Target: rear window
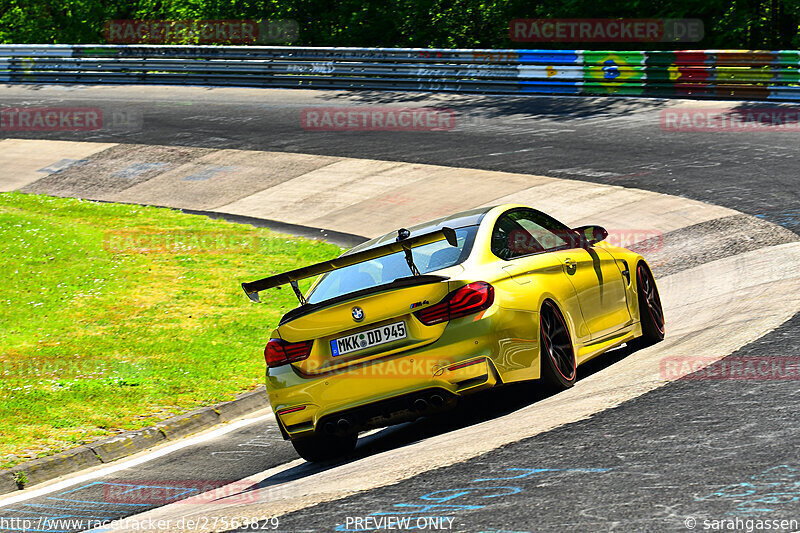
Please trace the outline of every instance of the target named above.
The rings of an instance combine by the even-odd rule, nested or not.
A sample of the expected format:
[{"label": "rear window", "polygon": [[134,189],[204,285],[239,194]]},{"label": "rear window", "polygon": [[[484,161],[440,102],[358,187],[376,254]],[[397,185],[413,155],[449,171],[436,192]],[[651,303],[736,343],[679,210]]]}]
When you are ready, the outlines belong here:
[{"label": "rear window", "polygon": [[[318,303],[338,296],[392,282],[396,279],[411,276],[411,271],[407,263],[403,251],[393,254],[336,270],[324,275],[307,299],[309,303]],[[413,249],[414,262],[421,274],[426,274],[459,264],[469,256],[478,226],[470,226],[455,229],[458,244],[456,247],[450,246],[446,239],[418,247]]]}]

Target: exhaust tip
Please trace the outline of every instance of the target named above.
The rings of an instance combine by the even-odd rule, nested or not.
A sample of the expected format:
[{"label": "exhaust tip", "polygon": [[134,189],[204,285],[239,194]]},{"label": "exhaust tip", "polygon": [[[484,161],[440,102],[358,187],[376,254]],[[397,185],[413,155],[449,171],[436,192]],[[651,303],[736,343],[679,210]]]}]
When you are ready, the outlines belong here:
[{"label": "exhaust tip", "polygon": [[347,432],[351,427],[351,425],[350,421],[345,418],[341,418],[343,419],[338,420],[337,425],[338,430],[343,432]]},{"label": "exhaust tip", "polygon": [[415,400],[413,404],[414,409],[419,412],[422,412],[428,409],[428,402],[422,398],[418,398],[420,399]]},{"label": "exhaust tip", "polygon": [[435,394],[430,397],[430,402],[434,407],[439,408],[443,407],[445,405],[445,401],[443,397],[437,394]]},{"label": "exhaust tip", "polygon": [[332,422],[328,422],[324,425],[323,429],[325,433],[332,434],[336,432],[336,425]]}]

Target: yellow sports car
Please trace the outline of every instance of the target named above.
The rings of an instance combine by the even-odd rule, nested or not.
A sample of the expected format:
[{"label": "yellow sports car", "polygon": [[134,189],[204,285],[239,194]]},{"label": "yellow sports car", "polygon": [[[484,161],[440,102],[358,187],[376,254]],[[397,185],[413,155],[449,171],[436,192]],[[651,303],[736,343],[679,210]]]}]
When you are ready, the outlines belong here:
[{"label": "yellow sports car", "polygon": [[[544,387],[565,388],[574,385],[577,366],[622,343],[650,344],[664,339],[664,319],[658,292],[649,266],[638,253],[603,242],[609,233],[599,226],[568,227],[544,213],[522,205],[508,204],[463,212],[370,240],[332,260],[241,285],[252,301],[258,301],[258,291],[286,284],[291,285],[301,304],[283,317],[265,347],[268,397],[283,435],[307,461],[323,461],[352,452],[360,431],[399,423],[456,407],[460,397],[487,388],[525,380],[539,380]],[[319,276],[305,295],[299,290],[297,280]]]}]

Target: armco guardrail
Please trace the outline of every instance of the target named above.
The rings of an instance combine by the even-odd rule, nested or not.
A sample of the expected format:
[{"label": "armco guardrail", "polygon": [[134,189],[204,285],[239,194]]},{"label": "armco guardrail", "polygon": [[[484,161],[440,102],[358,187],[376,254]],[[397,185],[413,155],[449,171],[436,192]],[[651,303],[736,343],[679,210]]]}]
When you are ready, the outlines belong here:
[{"label": "armco guardrail", "polygon": [[671,51],[511,50],[419,49],[383,48],[340,48],[162,45],[0,45],[0,81],[15,83],[156,84],[178,84],[346,89],[366,89],[531,94],[651,96],[663,97],[800,100],[800,51],[745,51],[723,50]]}]

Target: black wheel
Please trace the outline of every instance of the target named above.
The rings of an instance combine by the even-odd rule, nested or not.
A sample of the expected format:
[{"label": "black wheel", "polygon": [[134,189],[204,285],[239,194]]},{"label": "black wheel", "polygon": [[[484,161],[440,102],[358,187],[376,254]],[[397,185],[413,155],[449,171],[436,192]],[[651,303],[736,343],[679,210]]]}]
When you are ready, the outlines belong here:
[{"label": "black wheel", "polygon": [[541,365],[541,376],[544,382],[552,388],[559,390],[571,387],[575,383],[576,375],[576,359],[568,328],[562,315],[554,303],[548,300],[543,303],[540,315],[540,343]]},{"label": "black wheel", "polygon": [[665,331],[663,310],[655,281],[650,270],[645,263],[640,262],[637,266],[637,293],[639,309],[639,314],[642,330],[642,335],[635,344],[641,347],[652,345],[664,339]]},{"label": "black wheel", "polygon": [[349,454],[355,449],[358,435],[354,433],[342,436],[338,435],[316,435],[292,440],[292,444],[299,455],[308,462],[318,462],[336,459]]}]

